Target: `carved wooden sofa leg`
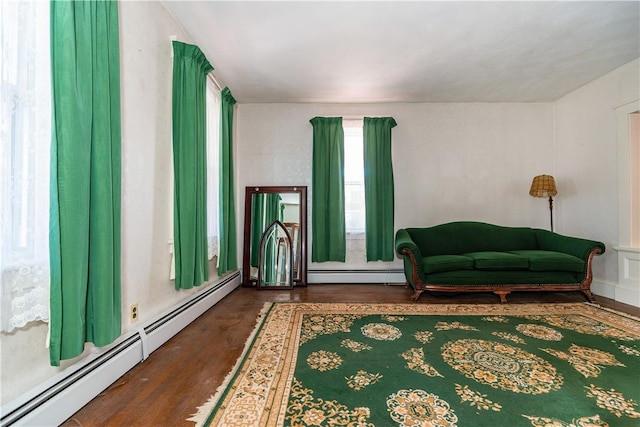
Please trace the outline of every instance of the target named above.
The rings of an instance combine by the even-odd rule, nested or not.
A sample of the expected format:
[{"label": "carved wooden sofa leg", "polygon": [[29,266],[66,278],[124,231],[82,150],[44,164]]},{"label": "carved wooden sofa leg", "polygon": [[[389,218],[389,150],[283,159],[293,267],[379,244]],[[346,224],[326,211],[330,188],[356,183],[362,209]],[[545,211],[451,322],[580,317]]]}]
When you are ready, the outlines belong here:
[{"label": "carved wooden sofa leg", "polygon": [[493,291],[493,293],[498,295],[500,298],[500,302],[503,303],[507,303],[506,295],[510,293],[512,291],[505,290],[502,290],[498,291]]},{"label": "carved wooden sofa leg", "polygon": [[418,300],[421,295],[424,291],[425,290],[416,289],[411,297],[411,300],[415,302],[416,301]]},{"label": "carved wooden sofa leg", "polygon": [[589,289],[582,289],[582,291],[588,300],[589,302],[594,303],[596,302],[595,298]]}]

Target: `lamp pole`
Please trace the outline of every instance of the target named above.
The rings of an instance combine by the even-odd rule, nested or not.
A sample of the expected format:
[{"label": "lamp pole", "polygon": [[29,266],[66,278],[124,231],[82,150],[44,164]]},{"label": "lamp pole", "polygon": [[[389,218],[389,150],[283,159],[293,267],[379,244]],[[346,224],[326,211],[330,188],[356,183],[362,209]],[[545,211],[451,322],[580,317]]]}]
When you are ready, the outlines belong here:
[{"label": "lamp pole", "polygon": [[553,200],[551,196],[550,195],[549,200],[550,218],[551,230],[553,233]]}]

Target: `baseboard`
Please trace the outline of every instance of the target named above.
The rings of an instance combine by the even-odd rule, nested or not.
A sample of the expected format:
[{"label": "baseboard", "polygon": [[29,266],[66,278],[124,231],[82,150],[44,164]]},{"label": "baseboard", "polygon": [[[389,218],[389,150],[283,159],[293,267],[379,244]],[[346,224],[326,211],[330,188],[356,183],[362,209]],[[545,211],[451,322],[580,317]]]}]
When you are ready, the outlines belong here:
[{"label": "baseboard", "polygon": [[212,284],[187,300],[140,326],[138,330],[131,331],[121,337],[107,349],[101,349],[78,362],[14,400],[2,406],[0,425],[44,426],[59,425],[71,416],[110,385],[198,317],[240,285],[240,273],[236,272]]},{"label": "baseboard", "polygon": [[324,283],[331,284],[342,283],[346,284],[355,283],[370,283],[393,284],[404,284],[406,280],[404,274],[403,270],[399,269],[387,270],[376,270],[372,269],[368,270],[325,270],[317,269],[308,271],[308,283],[313,284],[319,284]]},{"label": "baseboard", "polygon": [[594,279],[591,285],[591,289],[594,294],[609,298],[619,302],[637,307],[640,307],[640,290],[638,287],[630,286],[626,284],[616,284]]}]

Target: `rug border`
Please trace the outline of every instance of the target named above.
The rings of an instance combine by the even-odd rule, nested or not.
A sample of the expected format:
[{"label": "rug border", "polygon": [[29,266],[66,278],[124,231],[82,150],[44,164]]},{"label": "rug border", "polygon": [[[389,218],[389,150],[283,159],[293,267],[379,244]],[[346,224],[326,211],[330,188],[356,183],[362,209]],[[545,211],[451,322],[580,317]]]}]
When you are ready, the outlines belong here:
[{"label": "rug border", "polygon": [[607,311],[620,316],[628,318],[632,320],[640,322],[640,317],[639,317],[623,312],[610,308],[602,306],[598,303],[584,302],[584,304],[589,305],[602,310]]},{"label": "rug border", "polygon": [[258,334],[262,328],[267,318],[270,311],[276,304],[272,302],[265,302],[258,315],[255,321],[255,326],[245,342],[243,350],[232,369],[227,374],[222,382],[218,387],[213,395],[203,404],[197,407],[197,411],[185,420],[195,422],[197,427],[201,427],[209,420],[213,410],[219,401],[223,396],[229,385],[237,373],[245,359],[248,352],[255,341]]}]

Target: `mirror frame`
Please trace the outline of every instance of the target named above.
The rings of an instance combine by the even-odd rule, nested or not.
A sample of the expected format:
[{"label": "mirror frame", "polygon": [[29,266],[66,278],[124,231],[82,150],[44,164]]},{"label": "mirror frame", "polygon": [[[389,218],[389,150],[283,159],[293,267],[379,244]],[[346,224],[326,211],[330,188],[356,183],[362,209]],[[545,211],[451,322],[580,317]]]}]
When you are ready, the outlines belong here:
[{"label": "mirror frame", "polygon": [[300,227],[299,231],[300,247],[300,253],[296,255],[300,258],[300,273],[299,278],[293,278],[293,286],[298,287],[307,286],[307,186],[245,186],[244,228],[242,286],[245,287],[257,287],[258,278],[251,278],[250,271],[251,224],[251,216],[253,195],[267,193],[290,193],[299,194],[300,198]]}]

